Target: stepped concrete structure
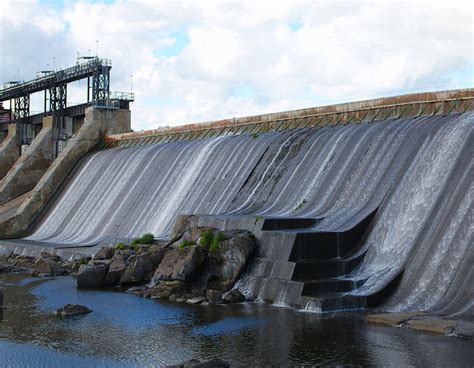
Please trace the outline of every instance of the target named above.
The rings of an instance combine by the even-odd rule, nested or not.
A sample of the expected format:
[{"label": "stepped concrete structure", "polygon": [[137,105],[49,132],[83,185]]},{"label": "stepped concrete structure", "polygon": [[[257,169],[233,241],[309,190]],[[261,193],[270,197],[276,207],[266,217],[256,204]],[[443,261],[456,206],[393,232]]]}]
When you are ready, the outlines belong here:
[{"label": "stepped concrete structure", "polygon": [[37,254],[43,249],[50,249],[65,256],[92,254],[102,245],[126,242],[147,232],[163,239],[169,238],[174,222],[185,214],[192,226],[210,226],[221,229],[244,229],[252,231],[259,242],[258,253],[236,286],[249,298],[318,312],[377,307],[389,311],[422,310],[474,319],[472,259],[474,252],[471,245],[474,238],[472,218],[474,179],[474,89],[416,94],[175,127],[142,132],[124,133],[129,127],[129,111],[88,110],[83,126],[49,167],[16,211],[0,218],[0,247],[20,253]]}]

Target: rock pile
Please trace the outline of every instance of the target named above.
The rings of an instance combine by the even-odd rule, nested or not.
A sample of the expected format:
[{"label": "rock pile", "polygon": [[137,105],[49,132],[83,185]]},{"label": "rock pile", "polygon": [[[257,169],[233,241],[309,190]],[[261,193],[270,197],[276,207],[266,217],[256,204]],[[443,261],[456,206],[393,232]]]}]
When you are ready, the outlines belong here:
[{"label": "rock pile", "polygon": [[242,302],[245,298],[239,291],[232,288],[256,248],[256,240],[250,232],[242,230],[222,231],[207,227],[184,228],[180,236],[167,243],[139,245],[117,249],[104,247],[86,264],[81,265],[77,273],[77,286],[83,288],[113,286],[131,287],[128,291],[139,296],[157,299],[166,298],[171,300],[186,301],[195,304],[228,302],[226,303]]},{"label": "rock pile", "polygon": [[64,261],[56,255],[45,252],[41,252],[38,257],[33,257],[20,255],[16,255],[12,253],[0,257],[0,273],[26,272],[36,276],[40,275],[47,276],[53,276],[75,274],[79,267],[79,261]]}]

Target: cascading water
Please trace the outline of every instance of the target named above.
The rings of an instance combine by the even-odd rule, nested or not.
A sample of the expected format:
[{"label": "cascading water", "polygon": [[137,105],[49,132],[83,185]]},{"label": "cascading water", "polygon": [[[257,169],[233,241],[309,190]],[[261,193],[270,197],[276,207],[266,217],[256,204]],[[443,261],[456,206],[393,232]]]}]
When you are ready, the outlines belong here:
[{"label": "cascading water", "polygon": [[[404,271],[400,287],[387,302],[387,308],[395,310],[441,308],[453,300],[460,300],[448,309],[452,313],[472,313],[472,298],[457,296],[463,292],[472,296],[472,283],[466,283],[460,273],[473,276],[472,267],[464,260],[473,258],[473,181],[474,113],[445,116],[422,117],[389,121],[267,133],[254,137],[248,135],[232,136],[196,141],[186,141],[123,149],[112,149],[92,154],[83,160],[72,178],[32,234],[25,239],[37,242],[59,243],[64,246],[89,245],[136,237],[148,231],[166,239],[177,216],[182,213],[313,218],[317,220],[310,231],[342,231],[352,227],[377,209],[377,213],[360,249],[366,254],[362,262],[351,274],[353,278],[367,281],[352,294],[369,295],[381,289],[396,275]],[[238,284],[244,290],[269,268],[263,260],[256,264]],[[281,305],[292,286],[288,284],[288,290],[281,290]]]}]

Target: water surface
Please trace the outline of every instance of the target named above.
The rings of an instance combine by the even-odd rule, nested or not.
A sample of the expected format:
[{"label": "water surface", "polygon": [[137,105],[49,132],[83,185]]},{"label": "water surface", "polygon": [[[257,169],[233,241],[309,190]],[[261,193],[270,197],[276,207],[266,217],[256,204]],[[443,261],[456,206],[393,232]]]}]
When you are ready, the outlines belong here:
[{"label": "water surface", "polygon": [[[222,358],[237,366],[302,365],[317,365],[410,366],[443,367],[451,366],[468,367],[473,366],[474,343],[454,337],[439,336],[408,330],[366,324],[358,314],[319,315],[258,304],[247,304],[235,306],[196,306],[151,300],[113,291],[85,291],[76,289],[74,279],[67,277],[48,279],[26,277],[22,275],[7,275],[0,278],[0,286],[5,294],[5,305],[0,315],[0,349],[1,365],[11,367],[124,367],[163,366],[194,358],[199,359]],[[95,311],[89,315],[67,319],[58,318],[51,312],[67,303],[79,303]]]}]

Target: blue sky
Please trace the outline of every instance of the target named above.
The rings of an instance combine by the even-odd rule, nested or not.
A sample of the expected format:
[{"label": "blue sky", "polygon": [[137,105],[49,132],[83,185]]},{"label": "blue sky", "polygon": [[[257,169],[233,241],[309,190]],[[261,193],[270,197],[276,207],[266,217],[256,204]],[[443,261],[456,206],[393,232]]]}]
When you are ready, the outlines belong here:
[{"label": "blue sky", "polygon": [[[136,100],[132,108],[134,130],[279,111],[413,92],[474,87],[474,58],[472,24],[473,10],[469,2],[385,1],[351,1],[223,2],[201,1],[181,2],[145,0],[66,1],[52,0],[3,0],[0,15],[0,78],[2,83],[16,77],[26,80],[34,78],[36,72],[54,66],[63,68],[74,65],[77,55],[95,54],[98,45],[99,56],[112,59],[112,90],[135,91]],[[84,97],[84,84],[77,83],[69,89],[69,101],[81,101]]]}]

